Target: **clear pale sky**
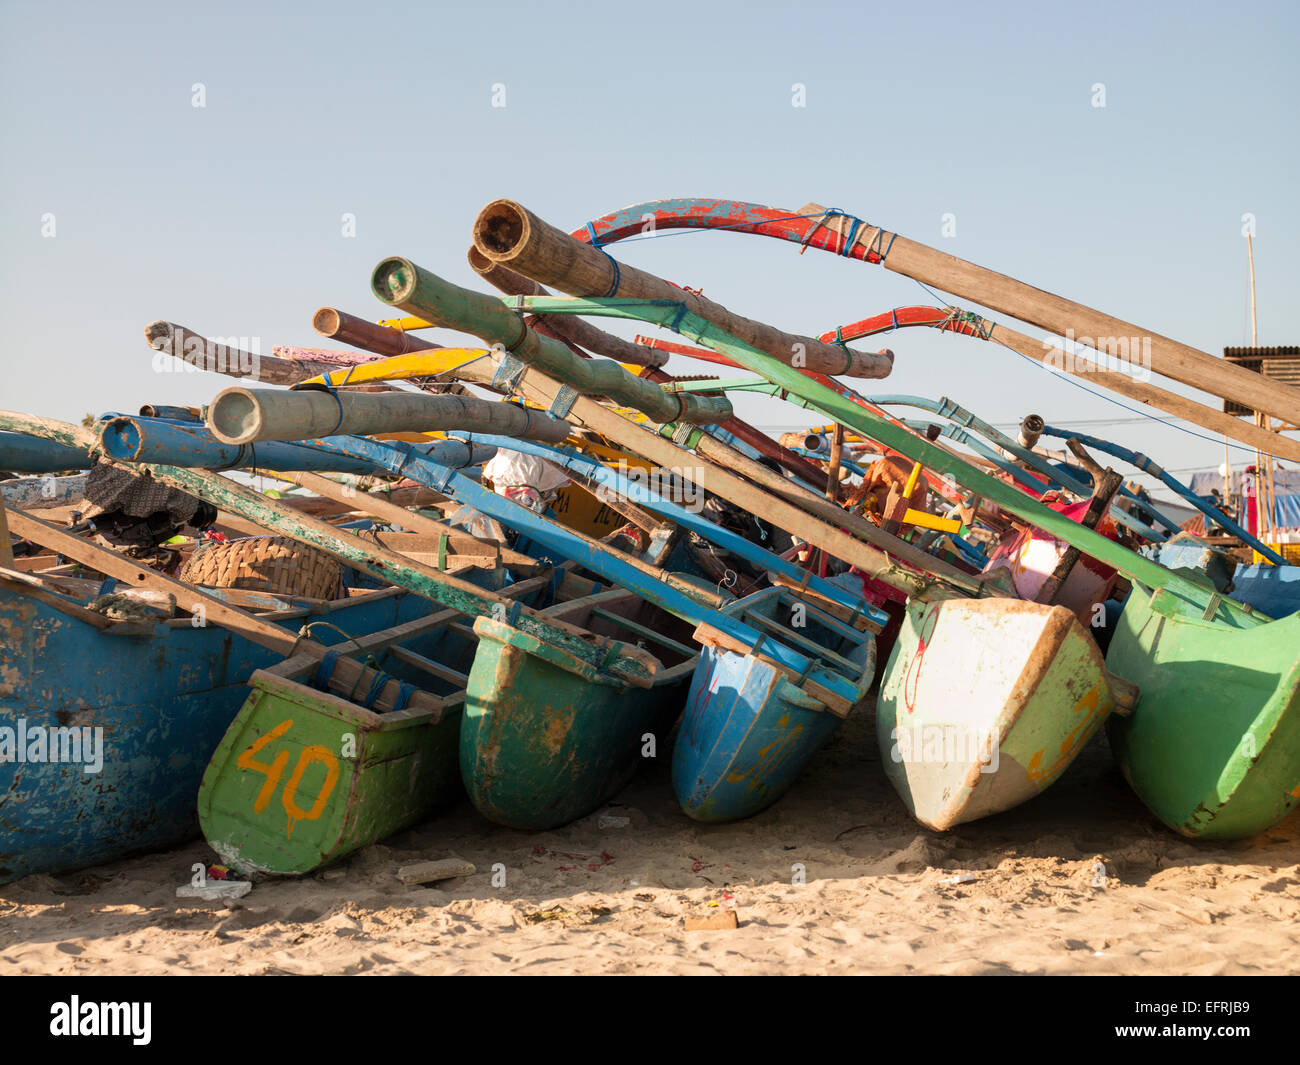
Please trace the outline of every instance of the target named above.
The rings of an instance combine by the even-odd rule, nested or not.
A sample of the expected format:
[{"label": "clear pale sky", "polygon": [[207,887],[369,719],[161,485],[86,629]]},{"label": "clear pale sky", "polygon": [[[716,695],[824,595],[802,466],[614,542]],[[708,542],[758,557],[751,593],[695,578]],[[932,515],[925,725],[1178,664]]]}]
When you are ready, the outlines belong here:
[{"label": "clear pale sky", "polygon": [[[155,374],[142,328],[161,317],[210,335],[258,337],[264,354],[276,343],[326,346],[310,328],[312,311],[328,303],[374,319],[389,314],[367,291],[370,271],[382,256],[401,253],[463,285],[477,283],[464,261],[473,216],[489,199],[509,195],[566,230],[634,201],[674,196],[717,196],[794,208],[815,200],[1212,352],[1250,341],[1244,213],[1255,215],[1260,344],[1300,343],[1293,307],[1300,284],[1299,5],[1288,2],[1116,4],[512,4],[0,4],[0,229],[4,269],[0,406],[66,419],[153,402],[205,403],[229,381],[212,375]],[[790,331],[814,333],[900,305],[933,303],[914,282],[874,267],[748,235],[690,234],[621,245],[618,257]],[[949,396],[998,424],[1034,411],[1144,450],[1173,471],[1219,465],[1224,448],[1088,395],[1008,351],[968,339],[914,329],[881,339],[898,353],[894,376],[861,390]],[[749,397],[739,411],[769,429],[808,423],[805,413]],[[791,106],[794,83],[805,85],[806,107]],[[505,85],[506,107],[492,107],[494,84]],[[955,214],[956,236],[942,235],[943,215]],[[342,236],[344,212],[355,216],[355,237]],[[672,370],[702,372],[700,364],[674,359]]]}]

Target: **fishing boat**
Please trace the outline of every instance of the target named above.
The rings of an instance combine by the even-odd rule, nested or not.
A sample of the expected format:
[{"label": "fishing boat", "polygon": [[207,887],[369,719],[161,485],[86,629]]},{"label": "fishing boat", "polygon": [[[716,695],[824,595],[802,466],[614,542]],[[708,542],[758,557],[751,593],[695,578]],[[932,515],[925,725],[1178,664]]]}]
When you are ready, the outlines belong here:
[{"label": "fishing boat", "polygon": [[[670,326],[799,396],[824,415],[903,454],[941,475],[949,473],[964,487],[1117,570],[1155,604],[1167,604],[1158,624],[1149,608],[1135,610],[1132,595],[1109,645],[1108,672],[1141,692],[1133,713],[1112,719],[1111,735],[1122,765],[1139,796],[1171,827],[1188,834],[1238,836],[1266,829],[1300,800],[1300,789],[1273,790],[1275,803],[1241,802],[1238,816],[1225,816],[1221,779],[1237,762],[1221,749],[1208,760],[1171,757],[1161,734],[1182,728],[1188,715],[1215,721],[1245,718],[1269,737],[1290,735],[1300,715],[1296,632],[1290,618],[1274,623],[1132,553],[814,381],[771,350],[770,340],[698,296],[664,293],[662,279],[613,265],[606,251],[584,246],[510,201],[498,201],[484,209],[476,223],[476,248],[536,281],[575,293],[567,299],[520,299],[523,308],[550,313],[604,314]],[[958,263],[965,276],[955,276],[952,259],[890,234],[891,252],[870,258],[870,244],[858,244],[859,256],[983,301],[985,305],[1018,305],[1027,321],[1044,328],[1105,334],[1144,331],[966,263]],[[1271,384],[1167,338],[1152,336],[1152,368],[1191,383],[1212,384],[1220,394],[1279,417],[1300,416],[1300,393]],[[1201,797],[1189,807],[1168,800],[1164,778],[1170,772],[1196,779],[1186,790]],[[1281,743],[1281,764],[1294,774],[1295,756]],[[1253,663],[1274,660],[1279,667],[1261,678]],[[1026,659],[1033,649],[1020,646],[1005,653]],[[1225,636],[1220,644],[1206,638],[1201,626]],[[1202,661],[1200,670],[1182,668],[1195,655]],[[1268,791],[1275,783],[1260,773],[1260,787]],[[847,372],[854,364],[844,357],[837,372]]]},{"label": "fishing boat", "polygon": [[[378,651],[383,672],[364,690],[330,690],[337,651],[323,657],[302,654],[251,674],[249,696],[210,759],[198,793],[198,816],[204,835],[222,863],[246,875],[301,875],[318,869],[421,820],[463,793],[456,756],[467,670],[474,658],[476,642],[457,611],[443,611],[439,615],[363,638],[353,651]],[[392,677],[405,687],[392,709],[382,713],[373,707],[373,694]],[[409,707],[410,695],[417,689],[435,696],[417,708]],[[487,584],[489,570],[478,577]]]},{"label": "fishing boat", "polygon": [[925,826],[939,831],[1008,809],[1030,799],[1054,782],[1117,706],[1100,649],[1068,608],[1000,598],[910,604],[898,641],[884,672],[877,703],[877,738],[887,776],[910,811]]},{"label": "fishing boat", "polygon": [[[6,571],[0,581],[0,745],[7,734],[14,748],[0,763],[0,883],[38,872],[62,872],[185,841],[198,833],[193,800],[206,767],[245,698],[249,676],[280,661],[304,625],[325,644],[414,620],[427,612],[427,601],[397,588],[363,591],[326,602],[308,602],[259,593],[226,592],[222,598],[284,635],[278,651],[216,624],[196,625],[187,610],[201,598],[181,584],[178,610],[155,611],[146,603],[135,620],[115,621],[85,606],[94,595],[70,594],[52,579],[21,582]],[[38,737],[60,745],[60,761],[48,758],[53,750],[32,748]]]},{"label": "fishing boat", "polygon": [[634,688],[540,642],[505,622],[482,617],[474,625],[480,648],[470,675],[459,741],[460,772],[476,809],[490,820],[513,828],[539,830],[557,827],[593,812],[618,793],[640,765],[666,747],[700,654],[690,642],[693,627],[641,598],[634,590],[614,589],[550,608],[545,614],[614,640],[637,643],[657,656],[663,665],[650,688]]},{"label": "fishing boat", "polygon": [[[695,820],[716,824],[756,815],[783,795],[866,694],[875,676],[875,649],[873,637],[780,587],[763,590],[722,608],[723,613],[752,625],[763,633],[759,640],[748,646],[707,627],[695,634],[704,645],[700,665],[693,678],[673,755],[672,782],[681,808]],[[856,697],[850,706],[833,706],[807,690],[763,654],[767,639],[786,641],[840,674],[853,687]]]}]

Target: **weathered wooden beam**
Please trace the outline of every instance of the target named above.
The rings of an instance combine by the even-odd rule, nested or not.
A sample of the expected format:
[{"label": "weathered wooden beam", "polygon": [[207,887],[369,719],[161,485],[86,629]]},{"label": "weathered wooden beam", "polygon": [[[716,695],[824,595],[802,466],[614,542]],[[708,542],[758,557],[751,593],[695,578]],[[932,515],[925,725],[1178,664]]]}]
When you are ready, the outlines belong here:
[{"label": "weathered wooden beam", "polygon": [[480,554],[493,554],[505,564],[522,569],[536,569],[542,564],[530,556],[512,550],[494,541],[480,540],[459,529],[414,512],[367,493],[359,492],[351,486],[306,472],[293,475],[295,482],[319,495],[340,503],[351,505],[354,509],[389,522],[397,524],[415,533],[420,533],[433,537],[447,537],[449,551],[452,555],[470,552],[477,547]]}]

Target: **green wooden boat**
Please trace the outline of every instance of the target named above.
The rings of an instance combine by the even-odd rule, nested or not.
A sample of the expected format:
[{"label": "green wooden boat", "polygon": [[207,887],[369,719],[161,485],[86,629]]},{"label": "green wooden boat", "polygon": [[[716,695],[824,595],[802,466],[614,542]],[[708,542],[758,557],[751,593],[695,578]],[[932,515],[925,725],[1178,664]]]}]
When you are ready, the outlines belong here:
[{"label": "green wooden boat", "polygon": [[[428,695],[419,706],[377,712],[368,705],[375,692],[347,691],[333,677],[333,656],[300,655],[254,673],[249,681],[252,691],[209,762],[198,795],[199,822],[208,841],[223,863],[247,875],[301,875],[322,867],[418,821],[462,794],[456,754],[467,675],[478,643],[459,611],[445,610],[356,640],[348,653],[368,652],[383,677],[396,679]],[[478,586],[501,586],[503,569],[461,571]],[[533,586],[525,595],[534,596],[544,589]],[[520,590],[542,583],[530,580]]]},{"label": "green wooden boat", "polygon": [[570,623],[609,639],[643,646],[663,662],[650,688],[633,687],[503,621],[480,617],[473,626],[480,646],[469,678],[459,746],[462,779],[476,808],[490,820],[513,828],[540,830],[560,826],[595,811],[627,785],[643,759],[667,750],[668,735],[679,713],[698,660],[698,649],[691,641],[692,626],[626,590],[616,588],[543,611],[549,620]]},{"label": "green wooden boat", "polygon": [[1247,837],[1276,824],[1300,803],[1300,661],[1300,613],[1265,624],[1233,626],[1206,621],[1189,602],[1164,590],[1150,591],[1136,586],[1126,602],[1106,660],[1110,668],[1140,686],[1143,698],[1133,716],[1112,719],[1107,734],[1124,773],[1138,795],[1161,820],[1186,836],[1228,839]]}]

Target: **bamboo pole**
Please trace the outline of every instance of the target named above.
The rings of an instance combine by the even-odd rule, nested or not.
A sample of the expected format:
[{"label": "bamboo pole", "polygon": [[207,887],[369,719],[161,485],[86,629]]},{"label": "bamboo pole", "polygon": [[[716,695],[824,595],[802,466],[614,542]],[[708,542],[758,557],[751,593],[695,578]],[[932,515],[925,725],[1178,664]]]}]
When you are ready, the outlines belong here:
[{"label": "bamboo pole", "polygon": [[834,375],[881,378],[892,372],[892,357],[876,353],[856,352],[811,338],[790,334],[736,314],[714,302],[633,267],[616,263],[606,252],[578,242],[513,201],[501,199],[488,204],[474,222],[474,246],[487,260],[507,267],[539,283],[552,286],[573,296],[618,296],[670,301],[683,304],[687,309],[786,364]]},{"label": "bamboo pole", "polygon": [[382,395],[361,395],[314,389],[290,392],[249,389],[237,386],[222,390],[209,406],[206,423],[213,435],[226,444],[245,444],[266,440],[302,440],[344,434],[367,435],[400,431],[465,430],[559,443],[568,437],[571,428],[564,420],[513,404],[452,395],[420,395],[396,392]]},{"label": "bamboo pole", "polygon": [[[884,254],[873,253],[869,260],[898,273],[1059,335],[1071,334],[1085,344],[1137,338],[1150,341],[1152,369],[1158,374],[1294,423],[1300,422],[1300,390],[1279,383],[1160,334],[895,234],[870,225],[857,229],[852,246],[879,247]],[[847,233],[848,219],[833,216],[823,223],[833,231]],[[811,203],[800,210],[800,215],[825,209]]]},{"label": "bamboo pole", "polygon": [[440,348],[444,346],[432,343],[405,331],[377,324],[332,307],[322,307],[316,311],[313,320],[313,327],[318,334],[379,355],[393,356]]},{"label": "bamboo pole", "polygon": [[534,332],[516,314],[494,298],[446,282],[404,258],[393,257],[380,262],[372,276],[372,292],[384,302],[420,316],[436,325],[468,330],[526,362],[554,369],[579,393],[601,395],[639,409],[658,419],[710,424],[725,421],[733,415],[730,403],[722,398],[670,395],[648,382],[633,377],[613,361],[580,359],[561,342]]}]

